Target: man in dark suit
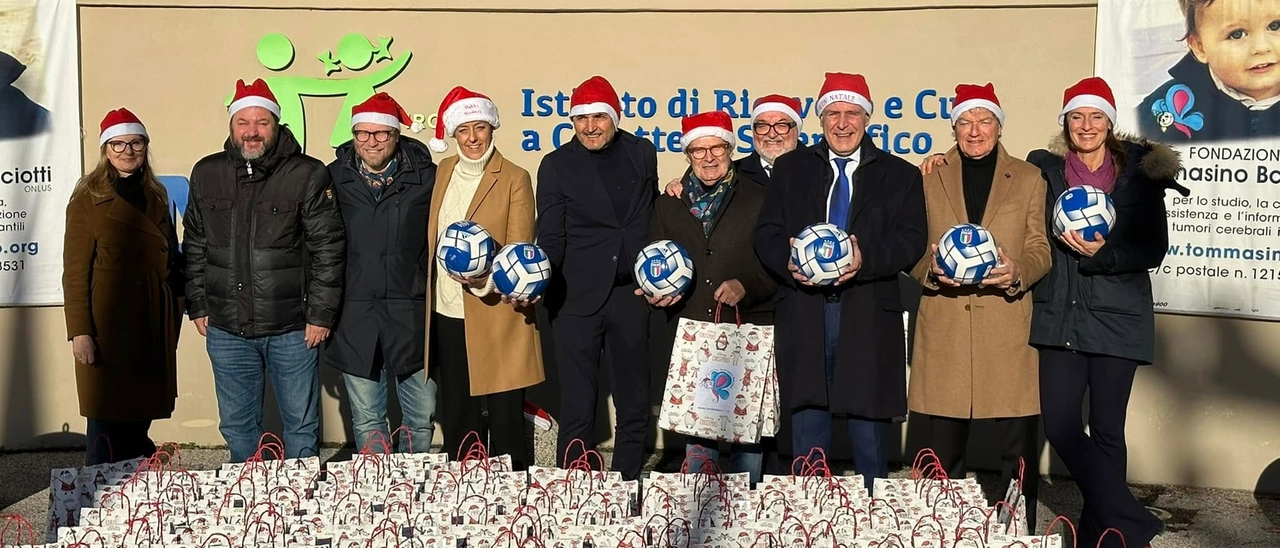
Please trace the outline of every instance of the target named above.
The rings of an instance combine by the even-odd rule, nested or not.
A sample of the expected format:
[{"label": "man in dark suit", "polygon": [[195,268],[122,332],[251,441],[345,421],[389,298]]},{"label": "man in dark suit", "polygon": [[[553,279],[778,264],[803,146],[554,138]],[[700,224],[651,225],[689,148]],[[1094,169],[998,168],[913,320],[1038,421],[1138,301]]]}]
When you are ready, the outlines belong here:
[{"label": "man in dark suit", "polygon": [[799,112],[801,107],[797,99],[780,95],[765,95],[754,102],[751,116],[753,152],[749,155],[735,161],[734,166],[736,171],[766,186],[772,186],[774,164],[779,157],[798,148],[802,122]]},{"label": "man in dark suit", "polygon": [[[648,334],[650,312],[644,299],[636,295],[632,266],[641,249],[648,243],[647,234],[657,187],[656,146],[617,128],[620,102],[611,84],[597,75],[578,86],[572,94],[570,116],[575,132],[574,140],[545,156],[538,171],[537,202],[537,240],[552,262],[553,280],[545,301],[551,321],[560,379],[560,399],[558,453],[567,463],[578,459],[583,449],[593,447],[599,370],[603,354],[609,356],[616,421],[613,467],[629,480],[639,478],[650,415]],[[575,439],[584,443],[574,454],[566,451]]]},{"label": "man in dark suit", "polygon": [[[905,334],[902,327],[903,304],[898,282],[899,273],[911,268],[925,251],[927,222],[921,175],[913,165],[877,148],[864,131],[874,109],[864,78],[858,75],[829,72],[816,105],[822,123],[823,142],[785,155],[777,160],[769,197],[761,212],[755,238],[756,253],[780,284],[776,313],[776,352],[782,405],[791,411],[793,453],[806,456],[813,448],[831,449],[833,413],[847,415],[856,471],[864,476],[869,489],[875,477],[887,477],[885,438],[891,419],[905,415]],[[790,242],[805,226],[828,221],[848,231],[853,262],[833,286],[817,287],[790,262]]]}]

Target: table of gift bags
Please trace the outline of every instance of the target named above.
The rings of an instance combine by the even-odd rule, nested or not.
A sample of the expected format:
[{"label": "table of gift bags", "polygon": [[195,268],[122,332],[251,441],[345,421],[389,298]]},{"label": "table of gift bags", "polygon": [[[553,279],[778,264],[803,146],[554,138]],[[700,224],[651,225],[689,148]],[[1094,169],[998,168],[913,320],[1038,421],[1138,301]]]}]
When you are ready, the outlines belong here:
[{"label": "table of gift bags", "polygon": [[312,547],[587,548],[594,547],[723,548],[822,547],[842,548],[1063,547],[1061,534],[1028,534],[1019,480],[1012,481],[1005,500],[989,506],[976,480],[947,478],[928,451],[917,458],[910,478],[874,480],[874,498],[860,476],[832,475],[820,452],[796,460],[791,476],[767,476],[753,489],[745,474],[720,473],[703,453],[690,454],[684,468],[699,466],[701,473],[653,473],[641,481],[624,481],[617,473],[593,471],[604,464],[593,451],[563,468],[535,468],[515,473],[507,456],[488,456],[479,442],[453,462],[441,454],[388,454],[364,450],[347,461],[322,463],[318,458],[279,459],[280,443],[267,441],[252,460],[211,470],[184,470],[177,447],[165,448],[149,459],[85,468],[52,470],[49,525],[44,543],[37,543],[35,531],[19,517],[1,518],[0,546],[87,548],[159,546],[188,547]]}]

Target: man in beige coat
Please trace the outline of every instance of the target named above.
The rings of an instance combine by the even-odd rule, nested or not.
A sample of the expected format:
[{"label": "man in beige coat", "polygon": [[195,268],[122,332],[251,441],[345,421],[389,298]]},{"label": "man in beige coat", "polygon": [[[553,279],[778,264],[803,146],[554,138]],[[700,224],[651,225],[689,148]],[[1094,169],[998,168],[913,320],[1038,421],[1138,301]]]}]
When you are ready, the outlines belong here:
[{"label": "man in beige coat", "polygon": [[996,500],[1002,498],[1009,480],[1018,476],[1021,458],[1029,471],[1024,489],[1030,526],[1035,528],[1035,497],[1037,490],[1038,368],[1037,353],[1028,343],[1032,303],[1028,289],[1047,272],[1052,262],[1044,222],[1046,186],[1038,168],[1008,155],[999,142],[1004,115],[991,85],[957,85],[952,118],[957,147],[926,162],[924,186],[928,215],[928,241],[936,242],[950,226],[970,222],[988,229],[999,247],[999,263],[979,285],[962,285],[944,275],[935,262],[936,244],[921,258],[912,275],[925,286],[917,320],[908,396],[912,453],[931,447],[949,476],[960,478],[967,474],[965,454],[971,424],[977,419],[993,419],[997,447],[1002,458],[1003,480]]}]

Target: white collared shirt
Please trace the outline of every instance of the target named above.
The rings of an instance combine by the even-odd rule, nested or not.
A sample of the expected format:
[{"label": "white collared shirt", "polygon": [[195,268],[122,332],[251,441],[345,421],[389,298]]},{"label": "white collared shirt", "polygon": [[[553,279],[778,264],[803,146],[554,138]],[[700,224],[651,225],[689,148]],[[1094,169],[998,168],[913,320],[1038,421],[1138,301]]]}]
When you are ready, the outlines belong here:
[{"label": "white collared shirt", "polygon": [[1209,72],[1214,83],[1217,88],[1229,97],[1239,102],[1252,111],[1260,111],[1268,109],[1280,102],[1280,95],[1274,96],[1260,101],[1243,94],[1228,86],[1210,68]]},{"label": "white collared shirt", "polygon": [[767,175],[771,177],[773,166],[771,163],[767,161],[761,156],[759,160],[762,167],[765,171]]},{"label": "white collared shirt", "polygon": [[[834,161],[838,158],[846,158],[850,160],[845,166],[845,174],[851,184],[850,191],[850,201],[852,198],[852,188],[853,176],[860,163],[860,147],[846,157],[838,155],[833,151],[829,151],[829,161],[833,170],[838,169],[838,164]],[[831,187],[828,194],[827,201],[827,208],[828,216],[831,209],[831,200],[834,195],[838,178],[838,173],[833,178]],[[839,226],[843,226],[846,220],[833,221],[829,218],[826,220]]]}]

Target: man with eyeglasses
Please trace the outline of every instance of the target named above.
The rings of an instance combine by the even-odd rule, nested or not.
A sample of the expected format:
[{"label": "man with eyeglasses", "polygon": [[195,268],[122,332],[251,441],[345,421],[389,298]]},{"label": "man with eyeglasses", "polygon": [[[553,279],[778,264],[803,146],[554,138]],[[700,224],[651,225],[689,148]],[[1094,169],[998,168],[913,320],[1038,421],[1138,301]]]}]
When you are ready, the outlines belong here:
[{"label": "man with eyeglasses", "polygon": [[[800,147],[800,136],[802,121],[800,114],[800,104],[797,99],[780,95],[773,94],[759,97],[754,103],[751,118],[753,153],[734,161],[734,170],[767,187],[772,185],[773,178],[773,165],[779,157]],[[668,196],[679,197],[684,187],[683,178],[678,177],[668,182],[665,191]]]},{"label": "man with eyeglasses", "polygon": [[317,348],[336,323],[341,302],[345,249],[344,229],[328,170],[319,160],[306,156],[289,128],[279,125],[280,107],[267,84],[260,79],[248,86],[241,80],[228,110],[230,135],[222,151],[203,158],[192,168],[189,199],[184,218],[184,251],[187,256],[189,314],[199,333],[206,337],[219,407],[220,430],[229,447],[232,462],[243,462],[256,453],[262,432],[264,378],[270,377],[282,420],[286,459],[318,455],[320,394]]},{"label": "man with eyeglasses", "polygon": [[[347,235],[345,286],[341,317],[331,339],[322,346],[321,362],[342,372],[350,403],[356,447],[375,451],[426,452],[432,444],[437,385],[424,369],[427,242],[428,215],[437,169],[425,144],[401,133],[401,125],[421,130],[393,98],[383,91],[352,109],[352,140],[337,148],[336,159],[329,166]],[[394,448],[389,445],[388,393],[394,386],[402,412],[402,423],[409,435],[399,436]]]},{"label": "man with eyeglasses", "polygon": [[[761,211],[755,235],[755,252],[779,283],[776,310],[775,349],[782,407],[791,411],[793,455],[804,456],[817,448],[830,453],[834,414],[847,416],[856,472],[863,475],[869,490],[875,477],[887,477],[886,438],[890,421],[906,415],[905,336],[902,326],[903,304],[897,276],[915,265],[926,245],[926,212],[920,172],[909,163],[875,147],[865,130],[873,110],[870,92],[862,75],[828,73],[815,106],[822,124],[823,138],[820,143],[777,159],[769,197]],[[789,260],[793,237],[809,224],[832,223],[848,232],[852,264],[832,286],[816,286]]]},{"label": "man with eyeglasses", "polygon": [[657,190],[657,158],[655,145],[618,128],[620,104],[616,91],[606,79],[596,76],[580,84],[572,93],[570,115],[576,135],[570,142],[545,156],[537,174],[537,241],[552,262],[553,280],[544,301],[550,316],[560,380],[558,455],[570,463],[594,445],[598,376],[603,356],[608,358],[616,420],[612,468],[630,481],[640,477],[650,418],[649,309],[645,300],[633,293],[637,287],[631,271],[637,255],[648,242],[649,223]]}]

